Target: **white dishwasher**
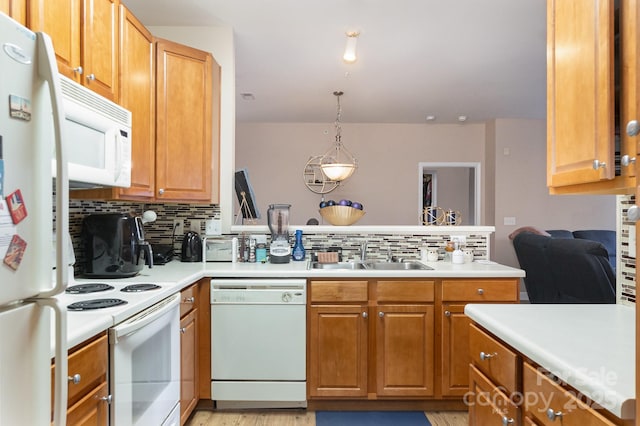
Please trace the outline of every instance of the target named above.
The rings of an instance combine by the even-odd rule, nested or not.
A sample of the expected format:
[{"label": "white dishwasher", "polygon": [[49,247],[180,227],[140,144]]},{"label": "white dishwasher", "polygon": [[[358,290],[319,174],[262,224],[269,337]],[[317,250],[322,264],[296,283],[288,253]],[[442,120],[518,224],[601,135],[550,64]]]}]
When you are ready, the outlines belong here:
[{"label": "white dishwasher", "polygon": [[211,339],[212,397],[218,408],[271,408],[306,407],[306,279],[211,279]]}]

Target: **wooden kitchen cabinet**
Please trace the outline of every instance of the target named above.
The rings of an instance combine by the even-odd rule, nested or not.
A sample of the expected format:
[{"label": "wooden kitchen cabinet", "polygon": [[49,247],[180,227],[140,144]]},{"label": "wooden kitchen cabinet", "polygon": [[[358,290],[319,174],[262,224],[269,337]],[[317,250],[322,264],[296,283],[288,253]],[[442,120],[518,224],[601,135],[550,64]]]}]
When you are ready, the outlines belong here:
[{"label": "wooden kitchen cabinet", "polygon": [[[96,338],[81,344],[69,350],[68,363],[68,375],[70,379],[68,384],[67,425],[93,425],[100,426],[108,424],[109,403],[110,397],[108,391],[107,373],[109,364],[108,359],[109,347],[106,333],[103,333]],[[52,394],[53,399],[53,389],[55,365],[52,365],[51,372]]]},{"label": "wooden kitchen cabinet", "polygon": [[447,279],[441,281],[442,301],[440,309],[440,341],[441,355],[440,378],[441,392],[443,396],[463,396],[469,389],[469,328],[471,321],[464,313],[464,308],[467,303],[519,303],[519,280],[511,278],[499,279]]},{"label": "wooden kitchen cabinet", "polygon": [[0,12],[3,12],[17,21],[23,25],[27,26],[27,5],[26,0],[0,0]]},{"label": "wooden kitchen cabinet", "polygon": [[180,413],[181,425],[184,425],[197,404],[199,397],[199,342],[198,323],[199,285],[196,283],[184,289],[181,293],[180,316],[180,329],[181,335],[180,346],[181,354],[180,358],[181,362]]},{"label": "wooden kitchen cabinet", "polygon": [[310,294],[308,312],[308,351],[309,355],[308,376],[309,398],[368,398],[389,397],[398,398],[431,396],[434,392],[434,281],[346,281],[311,281],[309,287]]},{"label": "wooden kitchen cabinet", "polygon": [[629,120],[638,119],[637,94],[638,65],[637,58],[638,40],[636,2],[632,0],[620,0],[618,9],[613,0],[595,1],[547,0],[547,183],[551,193],[630,193],[635,185],[635,164],[631,161],[626,166],[623,158],[635,159],[637,151],[636,142],[626,134],[625,127]]},{"label": "wooden kitchen cabinet", "polygon": [[118,14],[119,0],[30,0],[28,26],[35,31],[43,31],[51,37],[56,55],[59,72],[111,100],[117,103],[118,87]]},{"label": "wooden kitchen cabinet", "polygon": [[[156,77],[156,161],[155,165],[156,197],[157,201],[194,202],[217,203],[219,200],[217,178],[215,186],[212,181],[212,168],[219,169],[217,162],[219,146],[219,89],[220,69],[210,53],[159,38],[156,45],[157,72]],[[212,99],[216,99],[216,106],[212,106]]]},{"label": "wooden kitchen cabinet", "polygon": [[308,397],[345,397],[362,398],[367,396],[368,362],[368,285],[367,281],[311,281],[309,285],[308,330]]}]

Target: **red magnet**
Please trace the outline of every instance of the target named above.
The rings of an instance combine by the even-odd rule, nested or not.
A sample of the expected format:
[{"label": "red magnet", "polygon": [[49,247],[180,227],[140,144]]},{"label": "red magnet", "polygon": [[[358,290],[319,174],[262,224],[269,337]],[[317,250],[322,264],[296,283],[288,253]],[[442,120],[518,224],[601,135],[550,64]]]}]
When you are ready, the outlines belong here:
[{"label": "red magnet", "polygon": [[4,263],[12,269],[17,270],[22,260],[27,245],[26,241],[16,234],[13,237],[4,258]]},{"label": "red magnet", "polygon": [[17,224],[27,217],[27,212],[25,204],[20,190],[18,189],[12,193],[7,196],[6,199],[12,219],[14,224]]}]

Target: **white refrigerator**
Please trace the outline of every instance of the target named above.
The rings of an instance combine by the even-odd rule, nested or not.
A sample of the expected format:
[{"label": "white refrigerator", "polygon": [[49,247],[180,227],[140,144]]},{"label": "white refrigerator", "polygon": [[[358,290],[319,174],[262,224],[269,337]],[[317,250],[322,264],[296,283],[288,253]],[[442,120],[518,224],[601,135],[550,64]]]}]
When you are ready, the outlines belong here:
[{"label": "white refrigerator", "polygon": [[[65,307],[59,308],[54,297],[65,290],[68,272],[66,268],[68,224],[68,186],[65,156],[60,142],[64,140],[62,123],[63,113],[57,67],[51,41],[47,35],[34,33],[0,12],[0,304],[0,425],[50,425],[52,408],[55,424],[64,425],[66,420],[67,379],[66,320]],[[56,375],[53,408],[51,391],[51,372],[52,348],[55,348]],[[56,233],[56,275],[52,280],[51,252],[54,226]],[[57,163],[54,204],[51,163],[54,152]]]}]

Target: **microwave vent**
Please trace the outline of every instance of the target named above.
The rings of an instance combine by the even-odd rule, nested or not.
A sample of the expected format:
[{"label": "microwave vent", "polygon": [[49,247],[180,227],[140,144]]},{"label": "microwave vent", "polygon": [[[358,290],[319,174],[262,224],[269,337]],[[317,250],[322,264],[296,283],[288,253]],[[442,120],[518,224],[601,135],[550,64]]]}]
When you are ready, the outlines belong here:
[{"label": "microwave vent", "polygon": [[100,95],[80,85],[67,77],[60,75],[61,88],[64,96],[82,105],[90,108],[130,128],[132,124],[131,112],[114,103]]}]

